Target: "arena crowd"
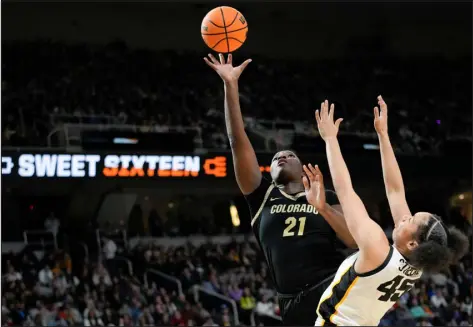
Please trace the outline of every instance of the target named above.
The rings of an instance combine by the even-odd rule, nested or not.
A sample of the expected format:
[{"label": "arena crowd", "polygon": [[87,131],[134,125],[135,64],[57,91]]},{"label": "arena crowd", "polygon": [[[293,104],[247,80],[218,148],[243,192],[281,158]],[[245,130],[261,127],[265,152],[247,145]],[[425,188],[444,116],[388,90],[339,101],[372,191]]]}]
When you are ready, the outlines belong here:
[{"label": "arena crowd", "polygon": [[[163,246],[154,241],[146,242],[142,239],[132,248],[126,246],[115,231],[102,239],[101,252],[84,256],[72,255],[63,250],[47,251],[41,256],[29,246],[19,253],[10,253],[2,256],[2,321],[4,326],[148,326],[159,325],[182,326],[226,326],[235,325],[232,300],[236,305],[240,325],[279,325],[277,298],[267,268],[256,243],[248,240],[240,242],[234,240],[223,244],[208,242],[197,246],[190,243],[180,246]],[[472,264],[470,255],[464,258],[460,264],[442,273],[427,275],[408,293],[403,296],[381,322],[381,326],[469,326],[472,322]],[[178,278],[182,286],[181,294],[175,284],[154,274],[153,270]],[[217,293],[227,298],[221,299],[208,294]],[[196,285],[201,287],[196,294]]]},{"label": "arena crowd", "polygon": [[[125,43],[118,41],[101,47],[84,44],[71,45],[45,40],[27,42],[10,42],[2,45],[3,63],[2,75],[3,145],[47,145],[47,136],[53,128],[64,123],[106,123],[143,125],[154,131],[166,131],[170,126],[197,127],[202,130],[201,145],[206,148],[228,148],[223,122],[223,90],[218,79],[202,60],[203,54],[189,52],[167,51],[155,52],[143,49],[130,49]],[[444,58],[360,58],[356,56],[345,60],[288,61],[256,57],[242,78],[240,92],[244,116],[275,122],[286,128],[314,133],[313,112],[322,99],[328,98],[337,105],[337,113],[344,118],[343,131],[355,133],[373,133],[372,118],[375,98],[381,91],[392,109],[390,113],[390,128],[399,132],[391,136],[401,152],[417,154],[428,153],[441,153],[446,140],[471,137],[471,116],[468,108],[471,81],[469,73],[462,68],[469,59],[448,60]],[[236,55],[235,62],[247,59]],[[363,93],[358,89],[363,84]]]}]

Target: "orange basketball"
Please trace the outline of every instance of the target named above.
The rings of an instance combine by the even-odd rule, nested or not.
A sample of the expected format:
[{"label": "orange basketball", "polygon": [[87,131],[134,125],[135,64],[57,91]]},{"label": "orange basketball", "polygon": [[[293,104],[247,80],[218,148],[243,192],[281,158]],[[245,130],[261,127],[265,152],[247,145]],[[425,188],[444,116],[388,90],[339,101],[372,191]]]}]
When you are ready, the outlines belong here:
[{"label": "orange basketball", "polygon": [[210,48],[219,53],[230,53],[240,48],[246,39],[248,29],[248,25],[243,15],[237,10],[231,7],[226,6],[223,6],[212,9],[203,19],[201,27],[201,33],[204,41]]}]

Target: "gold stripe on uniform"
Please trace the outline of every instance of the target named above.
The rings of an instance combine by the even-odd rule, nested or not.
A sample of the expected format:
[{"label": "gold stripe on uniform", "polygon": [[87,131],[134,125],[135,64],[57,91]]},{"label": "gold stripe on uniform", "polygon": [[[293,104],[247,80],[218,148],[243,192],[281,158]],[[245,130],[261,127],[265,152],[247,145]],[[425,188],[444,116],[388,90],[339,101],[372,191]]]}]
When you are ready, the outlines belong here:
[{"label": "gold stripe on uniform", "polygon": [[355,285],[359,278],[358,276],[357,276],[350,285],[347,289],[343,297],[335,306],[335,312],[330,316],[330,320],[333,324],[333,318],[337,315],[337,311],[340,306],[341,306],[348,296],[351,290]]},{"label": "gold stripe on uniform", "polygon": [[319,317],[321,321],[319,326],[337,326],[339,325],[334,324],[330,322],[327,324],[326,325],[326,321],[323,319]]},{"label": "gold stripe on uniform", "polygon": [[300,192],[294,195],[290,195],[283,191],[284,190],[279,189],[280,193],[285,197],[289,199],[294,201],[298,199],[300,197],[305,195],[305,191]]},{"label": "gold stripe on uniform", "polygon": [[318,316],[322,317],[322,316],[319,312],[321,304],[328,299],[333,295],[333,290],[337,284],[338,285],[341,281],[342,279],[345,275],[350,269],[353,265],[352,263],[340,276],[340,278],[334,283],[330,286],[330,293],[324,298],[320,300],[318,305],[317,308],[317,312]]},{"label": "gold stripe on uniform", "polygon": [[271,192],[274,188],[274,184],[271,184],[266,193],[264,197],[260,207],[253,218],[251,222],[251,227],[255,223],[257,218],[258,218],[261,213],[268,198]]}]

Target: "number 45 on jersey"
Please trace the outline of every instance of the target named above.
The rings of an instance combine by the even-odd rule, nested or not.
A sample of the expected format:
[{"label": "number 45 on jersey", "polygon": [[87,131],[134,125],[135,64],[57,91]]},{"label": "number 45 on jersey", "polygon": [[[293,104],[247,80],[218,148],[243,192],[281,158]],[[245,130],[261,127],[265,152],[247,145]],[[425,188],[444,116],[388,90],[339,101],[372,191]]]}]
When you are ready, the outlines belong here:
[{"label": "number 45 on jersey", "polygon": [[395,302],[406,292],[410,290],[413,286],[416,280],[406,279],[402,275],[398,275],[390,281],[380,284],[377,290],[385,294],[381,296],[377,299],[380,301],[386,302],[390,301]]}]

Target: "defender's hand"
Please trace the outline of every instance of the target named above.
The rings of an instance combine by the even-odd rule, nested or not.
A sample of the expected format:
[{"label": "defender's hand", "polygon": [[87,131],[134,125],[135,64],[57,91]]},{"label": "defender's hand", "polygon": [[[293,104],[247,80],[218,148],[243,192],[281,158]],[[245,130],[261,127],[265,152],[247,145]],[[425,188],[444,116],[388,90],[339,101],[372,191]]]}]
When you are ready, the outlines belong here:
[{"label": "defender's hand", "polygon": [[337,119],[334,123],[334,104],[330,104],[330,111],[329,109],[329,104],[328,100],[324,100],[326,101],[321,104],[321,109],[315,111],[315,115],[320,136],[321,136],[324,141],[332,137],[336,137],[337,136],[340,124],[344,120],[341,118]]},{"label": "defender's hand", "polygon": [[223,54],[219,54],[219,62],[212,54],[208,54],[209,59],[205,56],[204,60],[207,64],[217,72],[224,82],[233,82],[238,80],[240,76],[243,71],[252,60],[250,59],[246,60],[239,66],[233,68],[232,61],[232,54],[228,55],[226,62]]},{"label": "defender's hand", "polygon": [[[388,109],[387,105],[381,95],[377,97],[378,101],[379,108],[377,107],[374,108],[374,125],[375,129],[379,136],[381,134],[386,134],[388,131],[388,123],[387,125],[388,117]],[[378,109],[380,108],[381,110]]]},{"label": "defender's hand", "polygon": [[325,190],[323,180],[323,176],[318,166],[313,167],[310,163],[308,166],[304,165],[303,169],[306,175],[303,178],[303,183],[305,190],[306,197],[308,202],[315,207],[317,211],[322,211],[325,207],[326,203]]}]

